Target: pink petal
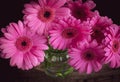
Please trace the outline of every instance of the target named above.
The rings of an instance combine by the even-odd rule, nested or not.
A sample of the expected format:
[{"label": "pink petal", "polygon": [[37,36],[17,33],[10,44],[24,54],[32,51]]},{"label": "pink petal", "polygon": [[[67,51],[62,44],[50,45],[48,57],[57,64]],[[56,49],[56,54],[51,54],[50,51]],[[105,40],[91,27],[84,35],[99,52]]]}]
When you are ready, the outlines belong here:
[{"label": "pink petal", "polygon": [[37,14],[28,14],[30,15],[25,15],[24,18],[25,21],[31,21],[36,20],[37,16]]},{"label": "pink petal", "polygon": [[41,23],[38,30],[37,29],[37,33],[41,35],[45,33],[44,32],[46,28],[45,27],[45,23],[41,22]]},{"label": "pink petal", "polygon": [[48,31],[52,34],[49,35],[53,37],[54,36],[55,37],[56,36],[60,37],[60,34],[59,33],[61,32],[57,31],[53,31],[55,30],[51,31]]},{"label": "pink petal", "polygon": [[53,47],[56,49],[57,49],[60,44],[61,46],[60,41],[61,43],[61,38],[57,38],[57,39],[53,41],[55,42],[52,42]]},{"label": "pink petal", "polygon": [[[1,45],[1,47],[3,47],[3,51],[2,51],[2,54],[4,54],[4,57],[3,58],[9,59],[8,58],[12,57],[17,52],[16,48],[10,45],[10,46],[6,44],[6,45]],[[5,49],[4,49],[5,48]]]},{"label": "pink petal", "polygon": [[12,66],[16,66],[15,65],[19,68],[21,68],[21,67],[23,63],[23,54],[20,52],[16,53],[18,54],[14,54],[13,58],[12,56],[10,60],[10,65]]},{"label": "pink petal", "polygon": [[74,66],[74,65],[76,62],[76,60],[70,59],[69,59],[68,63],[70,64],[68,65]]},{"label": "pink petal", "polygon": [[20,21],[18,21],[19,31],[20,29],[21,33],[26,29],[23,28],[25,28],[24,24]]},{"label": "pink petal", "polygon": [[6,33],[7,31],[7,29],[5,28],[1,28],[2,33]]},{"label": "pink petal", "polygon": [[92,66],[90,61],[87,66],[87,74],[90,74],[92,71]]},{"label": "pink petal", "polygon": [[10,53],[8,54],[3,54],[3,58],[7,59],[13,57],[11,56],[15,55],[15,52],[14,54]]},{"label": "pink petal", "polygon": [[97,70],[95,71],[99,71],[102,67],[102,65],[98,62],[96,61]]},{"label": "pink petal", "polygon": [[34,49],[30,52],[33,54],[37,57],[43,57],[43,59],[45,55],[44,51],[40,50],[34,50]]},{"label": "pink petal", "polygon": [[100,71],[99,70],[97,66],[95,61],[92,61],[91,63],[93,67],[93,70],[96,72]]},{"label": "pink petal", "polygon": [[22,12],[24,13],[35,14],[39,12],[39,10],[32,8],[27,8]]},{"label": "pink petal", "polygon": [[43,44],[38,45],[40,46],[36,46],[41,50],[47,50],[48,48],[48,46]]},{"label": "pink petal", "polygon": [[32,28],[33,28],[35,24],[36,27],[36,23],[40,23],[39,19],[35,17],[37,16],[33,15],[34,16],[31,15],[26,16],[29,17],[25,20],[29,21],[28,24],[29,27]]},{"label": "pink petal", "polygon": [[17,55],[16,54],[12,57],[11,57],[10,61],[10,65],[13,66],[17,65],[16,64],[16,60],[17,62],[16,57]]},{"label": "pink petal", "polygon": [[16,64],[18,68],[21,68],[23,64],[23,56],[24,54],[23,53],[19,53],[19,55],[17,52],[17,60]]},{"label": "pink petal", "polygon": [[25,4],[24,7],[27,8],[32,8],[32,5],[30,4]]},{"label": "pink petal", "polygon": [[120,66],[120,59],[117,59],[116,62],[117,66],[116,64],[116,68],[119,68]]},{"label": "pink petal", "polygon": [[16,39],[14,37],[14,36],[8,33],[4,33],[4,35],[7,39],[12,40]]},{"label": "pink petal", "polygon": [[54,8],[58,8],[62,6],[66,3],[66,0],[49,0],[48,5],[49,6]]},{"label": "pink petal", "polygon": [[2,52],[5,53],[7,53],[10,54],[8,53],[13,54],[16,52],[16,48],[11,46],[12,47],[7,46],[9,47],[4,48]]},{"label": "pink petal", "polygon": [[[33,8],[37,9],[38,10],[41,8],[40,5],[37,4],[39,3],[33,2],[31,4]],[[44,1],[45,3],[45,0]],[[26,6],[26,8],[27,8],[27,7]]]},{"label": "pink petal", "polygon": [[76,64],[74,66],[76,70],[80,69],[80,68],[81,64],[80,66],[81,62],[76,62]]},{"label": "pink petal", "polygon": [[62,17],[68,16],[66,17],[70,16],[70,10],[68,8],[62,7],[63,8],[59,8],[56,12],[56,17],[59,17],[57,18]]},{"label": "pink petal", "polygon": [[112,53],[111,52],[107,58],[106,58],[105,62],[108,63],[111,61],[113,57],[114,57]]},{"label": "pink petal", "polygon": [[36,35],[32,37],[33,41],[33,45],[34,44],[38,46],[42,44],[45,44],[47,41],[47,39],[42,35],[43,36],[39,35],[36,34]]},{"label": "pink petal", "polygon": [[11,23],[11,25],[15,30],[17,33],[17,34],[21,35],[22,34],[19,29],[18,25],[15,23]]},{"label": "pink petal", "polygon": [[51,37],[49,41],[50,45],[51,44],[58,38],[56,35],[55,37]]},{"label": "pink petal", "polygon": [[35,66],[36,66],[40,63],[37,58],[36,56],[35,56],[31,53],[29,53],[29,56],[28,56],[32,65]]},{"label": "pink petal", "polygon": [[113,56],[110,64],[110,67],[115,68],[116,66],[116,61],[115,56]]},{"label": "pink petal", "polygon": [[11,23],[10,26],[7,27],[7,31],[15,37],[19,36],[18,35],[17,31],[16,31],[12,25]]},{"label": "pink petal", "polygon": [[0,42],[3,43],[9,43],[14,44],[14,41],[12,41],[8,40],[3,37],[1,39],[0,37]]},{"label": "pink petal", "polygon": [[43,57],[38,57],[38,61],[40,62],[44,62],[44,57],[42,56]]},{"label": "pink petal", "polygon": [[47,1],[45,0],[38,0],[39,3],[41,7],[43,7],[47,5]]},{"label": "pink petal", "polygon": [[[35,32],[34,33],[39,30],[40,30],[41,23],[38,21],[37,21],[33,23],[32,22],[32,21],[28,23],[28,25],[30,28],[31,32]],[[30,26],[30,24],[31,24],[31,25]],[[39,34],[40,34],[40,33],[39,32]]]},{"label": "pink petal", "polygon": [[22,68],[24,68],[24,70],[28,70],[32,68],[33,68],[33,66],[30,59],[29,58],[29,54],[27,52],[25,55],[24,53],[24,57],[23,61],[24,63]]},{"label": "pink petal", "polygon": [[90,9],[91,9],[95,8],[96,4],[91,0],[89,0],[85,2],[84,5],[86,6]]},{"label": "pink petal", "polygon": [[63,39],[61,39],[60,44],[58,47],[59,51],[60,49],[64,49],[64,47],[65,43],[64,43]]},{"label": "pink petal", "polygon": [[39,62],[43,62],[44,60],[45,55],[44,51],[37,50],[33,50],[31,53],[35,55],[37,58]]},{"label": "pink petal", "polygon": [[82,66],[79,70],[80,73],[82,73],[86,72],[87,67],[86,69],[87,66],[87,63],[85,61]]}]

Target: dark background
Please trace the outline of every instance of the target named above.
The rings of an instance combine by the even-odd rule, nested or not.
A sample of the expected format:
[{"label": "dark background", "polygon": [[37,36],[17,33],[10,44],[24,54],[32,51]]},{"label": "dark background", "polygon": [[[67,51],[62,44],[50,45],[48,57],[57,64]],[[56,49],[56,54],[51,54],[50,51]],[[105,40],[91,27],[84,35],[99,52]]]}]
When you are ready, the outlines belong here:
[{"label": "dark background", "polygon": [[[40,73],[40,76],[38,78],[41,78],[39,82],[47,82],[48,79],[48,82],[55,82],[56,80],[46,76],[43,72],[41,72],[38,74],[39,73],[33,70],[27,71],[23,71],[18,69],[14,67],[10,67],[9,64],[9,60],[5,60],[1,58],[0,59],[0,82],[19,82],[17,81],[22,82],[32,82],[33,81],[29,81],[30,76],[26,77],[28,75],[36,72],[36,75],[32,77],[36,77],[37,80],[37,74],[39,75]],[[11,22],[17,22],[18,20],[22,20],[23,15],[22,13],[23,7],[24,9],[23,5],[26,3],[30,2],[30,0],[1,0],[0,3],[0,26],[1,28],[6,26],[7,25]],[[103,16],[107,16],[111,18],[112,18],[113,22],[119,25],[120,23],[120,4],[119,0],[94,0],[97,6],[95,9],[99,10],[100,14]],[[24,80],[24,79],[28,79],[25,81]],[[34,80],[33,82],[35,82]]]}]

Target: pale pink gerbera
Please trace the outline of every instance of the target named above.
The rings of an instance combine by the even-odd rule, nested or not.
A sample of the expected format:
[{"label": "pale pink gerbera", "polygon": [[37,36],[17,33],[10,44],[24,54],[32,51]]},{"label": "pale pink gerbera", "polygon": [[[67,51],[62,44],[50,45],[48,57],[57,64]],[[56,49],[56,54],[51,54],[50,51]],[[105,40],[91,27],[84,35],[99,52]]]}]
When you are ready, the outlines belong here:
[{"label": "pale pink gerbera", "polygon": [[97,13],[96,16],[94,16],[91,20],[90,25],[91,23],[92,30],[93,30],[91,35],[92,39],[96,39],[99,44],[101,44],[104,40],[105,38],[104,33],[106,30],[106,28],[110,26],[111,24],[112,26],[112,22],[113,23],[111,19],[106,16],[104,17],[99,15],[99,12],[95,12]]},{"label": "pale pink gerbera", "polygon": [[10,65],[12,66],[16,66],[21,69],[26,70],[33,68],[33,67],[38,65],[42,62],[44,61],[44,57],[45,55],[43,50],[49,49],[48,48],[47,44],[46,46],[46,42],[47,40],[42,36],[38,36],[38,35],[34,33],[29,31],[24,24],[20,21],[19,20],[18,24],[14,23],[10,23],[10,25],[6,27],[8,28],[2,30],[4,34],[4,37],[0,38],[1,45],[0,46],[0,47],[2,51],[2,57],[7,59],[10,58]]},{"label": "pale pink gerbera", "polygon": [[69,1],[68,2],[68,7],[69,7],[71,11],[71,15],[78,19],[83,20],[81,21],[85,21],[89,18],[91,18],[96,14],[92,11],[91,10],[97,5],[91,0],[87,0],[87,1],[83,3],[82,0],[72,1],[73,0]]},{"label": "pale pink gerbera", "polygon": [[55,28],[51,30],[50,31],[50,45],[55,49],[63,49],[63,50],[71,46],[71,45],[74,46],[78,43],[77,42],[86,40],[87,39],[90,37],[91,28],[87,22],[81,23],[80,20],[78,20],[72,17],[68,17],[70,18],[64,18],[56,22],[56,23],[53,27]]},{"label": "pale pink gerbera", "polygon": [[70,10],[68,8],[62,7],[66,2],[66,0],[37,0],[39,1],[38,3],[32,2],[34,3],[27,4],[26,3],[25,8],[23,12],[25,14],[24,19],[27,24],[28,22],[28,26],[32,29],[30,30],[34,30],[38,32],[36,33],[42,34],[46,34],[44,35],[48,34],[48,31],[51,27],[51,23],[55,21],[53,20],[63,17],[70,16]]},{"label": "pale pink gerbera", "polygon": [[102,67],[103,62],[102,61],[104,57],[104,51],[101,46],[98,46],[98,42],[97,44],[96,40],[92,40],[94,41],[89,41],[89,42],[87,41],[82,43],[76,47],[73,47],[69,49],[68,54],[70,58],[69,57],[69,61],[68,63],[74,68],[80,72],[78,73],[85,73],[89,74],[93,72],[93,71],[98,72]]},{"label": "pale pink gerbera", "polygon": [[107,28],[108,32],[106,34],[105,32],[106,38],[105,37],[106,48],[104,49],[106,52],[105,56],[108,57],[106,59],[106,63],[110,63],[110,67],[114,68],[117,67],[115,68],[120,67],[120,27],[116,25],[113,25]]}]

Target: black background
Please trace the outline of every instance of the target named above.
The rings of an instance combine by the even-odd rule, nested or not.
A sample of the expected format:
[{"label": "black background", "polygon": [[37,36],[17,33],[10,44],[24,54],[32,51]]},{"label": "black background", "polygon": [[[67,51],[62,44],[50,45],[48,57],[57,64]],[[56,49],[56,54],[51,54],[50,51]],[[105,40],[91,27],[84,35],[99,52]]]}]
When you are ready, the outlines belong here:
[{"label": "black background", "polygon": [[[23,6],[24,4],[30,2],[30,0],[1,0],[0,3],[0,26],[1,28],[6,26],[7,25],[11,22],[17,22],[18,20],[22,20],[23,15],[22,12],[22,11],[24,7]],[[103,16],[107,16],[111,18],[113,19],[111,20],[115,21],[113,22],[119,25],[120,23],[120,4],[119,0],[94,0],[96,4],[97,5],[95,9],[97,9],[100,13]],[[13,76],[18,76],[19,78],[20,74],[19,71],[22,71],[14,67],[10,67],[9,64],[9,60],[5,60],[1,58],[0,59],[0,82],[13,82],[13,78],[14,79],[16,78]],[[22,82],[22,80],[20,81]]]}]

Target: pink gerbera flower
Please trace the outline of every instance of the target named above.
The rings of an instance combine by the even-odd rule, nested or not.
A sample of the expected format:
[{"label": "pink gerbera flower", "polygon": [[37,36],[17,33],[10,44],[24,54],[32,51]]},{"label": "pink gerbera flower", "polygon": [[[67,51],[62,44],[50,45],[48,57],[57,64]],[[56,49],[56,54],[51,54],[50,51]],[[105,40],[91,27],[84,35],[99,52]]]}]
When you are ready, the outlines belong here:
[{"label": "pink gerbera flower", "polygon": [[51,23],[55,21],[54,20],[62,17],[69,16],[70,16],[70,10],[68,8],[62,7],[66,2],[66,0],[37,0],[40,2],[36,3],[35,2],[33,3],[27,4],[26,3],[25,8],[23,12],[25,14],[24,19],[25,21],[31,29],[32,30],[38,31],[37,32],[37,33],[42,34],[48,34],[48,31],[51,27]]},{"label": "pink gerbera flower", "polygon": [[90,23],[93,30],[91,35],[92,39],[96,39],[99,44],[101,44],[104,40],[105,39],[104,32],[106,31],[106,27],[110,27],[109,26],[113,24],[111,23],[113,23],[111,19],[107,17],[108,16],[103,17],[99,15],[99,12],[95,12],[97,13],[95,17],[92,18]]},{"label": "pink gerbera flower", "polygon": [[6,59],[10,58],[10,65],[13,66],[18,66],[16,67],[20,68],[24,70],[27,70],[33,68],[33,67],[38,65],[42,62],[44,61],[44,57],[45,55],[43,50],[49,49],[48,48],[47,44],[46,46],[46,41],[47,41],[44,36],[39,36],[36,34],[32,32],[25,28],[27,27],[20,21],[19,20],[18,24],[14,23],[10,23],[10,25],[6,28],[2,30],[4,34],[4,37],[0,38],[0,43],[1,43],[0,47],[2,51],[2,57],[4,58],[8,58]]},{"label": "pink gerbera flower", "polygon": [[110,67],[114,68],[117,67],[115,68],[120,67],[120,27],[116,25],[111,25],[113,26],[108,27],[107,30],[109,32],[105,33],[106,37],[105,40],[106,48],[104,49],[106,52],[105,57],[106,55],[106,63],[110,63]]},{"label": "pink gerbera flower", "polygon": [[55,28],[51,30],[50,31],[50,45],[55,49],[63,49],[63,50],[71,46],[71,45],[74,46],[78,43],[77,42],[86,40],[87,39],[90,37],[91,28],[87,22],[81,23],[80,20],[76,20],[75,18],[71,17],[67,18],[64,18],[56,22],[56,23],[53,27]]},{"label": "pink gerbera flower", "polygon": [[69,7],[71,11],[71,15],[78,19],[83,20],[81,21],[85,21],[89,18],[92,18],[93,17],[95,13],[91,11],[96,5],[92,0],[87,0],[87,1],[83,3],[82,0],[72,1],[73,0],[69,1],[68,2],[68,7]]},{"label": "pink gerbera flower", "polygon": [[89,74],[93,72],[91,71],[95,71],[95,72],[99,71],[102,67],[103,62],[102,61],[104,57],[104,51],[101,46],[98,46],[98,42],[97,44],[96,40],[92,40],[94,41],[89,41],[89,42],[87,41],[82,43],[76,47],[73,47],[69,49],[68,54],[70,56],[69,61],[68,63],[74,68],[80,72],[81,73],[87,72],[85,73]]}]

